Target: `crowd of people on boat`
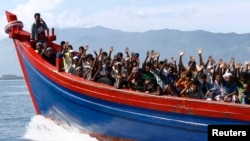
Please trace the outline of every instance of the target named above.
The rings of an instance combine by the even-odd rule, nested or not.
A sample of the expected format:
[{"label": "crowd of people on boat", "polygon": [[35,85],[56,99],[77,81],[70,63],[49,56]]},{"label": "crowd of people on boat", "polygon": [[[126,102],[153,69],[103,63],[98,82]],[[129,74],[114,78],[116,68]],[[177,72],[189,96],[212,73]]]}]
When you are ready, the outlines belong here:
[{"label": "crowd of people on boat", "polygon": [[196,60],[194,56],[190,56],[187,66],[185,66],[182,59],[185,54],[184,50],[180,52],[178,60],[172,57],[170,60],[160,60],[160,53],[151,50],[146,52],[146,56],[144,60],[141,60],[139,53],[130,52],[129,48],[125,48],[124,52],[119,52],[113,55],[112,55],[114,48],[110,47],[109,51],[105,51],[101,49],[92,53],[88,52],[89,46],[80,46],[76,51],[69,42],[61,41],[59,51],[55,52],[54,48],[48,46],[44,33],[38,29],[43,26],[45,30],[47,27],[44,21],[40,19],[40,14],[35,14],[36,23],[40,23],[32,26],[31,41],[35,40],[35,51],[43,58],[52,65],[56,66],[56,56],[61,55],[63,60],[63,70],[68,73],[86,80],[107,84],[118,89],[129,89],[142,92],[153,95],[164,96],[164,95],[180,97],[184,97],[200,99],[235,103],[250,104],[250,63],[236,63],[233,58],[228,62],[221,59],[217,61],[210,56],[203,62],[202,49],[198,49],[198,59]]}]

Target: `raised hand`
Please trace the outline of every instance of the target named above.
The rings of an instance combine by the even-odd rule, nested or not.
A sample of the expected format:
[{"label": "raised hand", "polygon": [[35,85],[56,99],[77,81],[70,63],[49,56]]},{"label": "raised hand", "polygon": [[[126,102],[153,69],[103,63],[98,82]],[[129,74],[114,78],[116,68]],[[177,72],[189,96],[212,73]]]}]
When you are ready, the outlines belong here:
[{"label": "raised hand", "polygon": [[154,50],[151,50],[151,55],[150,53],[151,58],[154,58],[155,57],[155,53]]},{"label": "raised hand", "polygon": [[195,60],[194,56],[190,56],[190,61],[195,61]]},{"label": "raised hand", "polygon": [[176,58],[172,57],[171,56],[171,60],[174,62],[176,62]]},{"label": "raised hand", "polygon": [[151,56],[150,55],[150,52],[148,50],[146,53],[147,57]]},{"label": "raised hand", "polygon": [[101,54],[103,50],[101,47],[99,50],[99,54]]},{"label": "raised hand", "polygon": [[113,52],[114,49],[112,45],[110,48],[110,52]]},{"label": "raised hand", "polygon": [[202,50],[200,48],[198,51],[199,56],[200,55],[202,54]]},{"label": "raised hand", "polygon": [[125,53],[128,53],[129,52],[129,48],[127,46],[125,49]]},{"label": "raised hand", "polygon": [[168,60],[169,59],[164,59],[164,64],[167,64]]},{"label": "raised hand", "polygon": [[232,58],[231,57],[230,62],[234,63],[236,61],[234,60],[236,59]]},{"label": "raised hand", "polygon": [[213,59],[211,55],[209,57],[208,55],[208,60],[212,62]]},{"label": "raised hand", "polygon": [[89,46],[87,44],[84,48],[84,50],[88,50],[89,48]]},{"label": "raised hand", "polygon": [[155,55],[155,57],[159,57],[160,55],[161,54],[157,52],[153,55]]},{"label": "raised hand", "polygon": [[94,54],[97,56],[98,55],[96,51],[94,51]]},{"label": "raised hand", "polygon": [[186,53],[183,51],[182,51],[178,54],[181,56],[182,56]]}]

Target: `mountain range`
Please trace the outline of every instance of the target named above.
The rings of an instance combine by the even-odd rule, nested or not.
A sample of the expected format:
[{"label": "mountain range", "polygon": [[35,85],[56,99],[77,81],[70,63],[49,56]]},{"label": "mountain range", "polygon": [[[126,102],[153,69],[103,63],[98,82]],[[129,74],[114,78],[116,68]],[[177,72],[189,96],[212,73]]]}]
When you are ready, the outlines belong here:
[{"label": "mountain range", "polygon": [[[78,46],[89,46],[88,52],[92,54],[94,50],[98,51],[101,47],[105,51],[109,51],[109,49],[112,45],[114,47],[114,51],[112,55],[114,55],[118,52],[124,52],[125,47],[128,47],[130,52],[138,52],[140,55],[140,59],[144,60],[147,51],[153,50],[160,53],[160,59],[166,59],[170,60],[171,57],[178,58],[180,51],[185,51],[185,55],[183,57],[184,63],[187,62],[188,58],[192,55],[198,58],[197,51],[202,48],[203,54],[203,60],[205,61],[210,54],[216,60],[222,59],[226,61],[230,61],[230,58],[235,58],[235,61],[239,63],[244,63],[244,61],[250,61],[249,55],[250,51],[250,33],[243,34],[231,33],[214,33],[201,30],[189,31],[184,31],[168,29],[156,30],[152,30],[144,32],[126,32],[97,26],[92,28],[77,28],[55,29],[55,33],[57,37],[56,43],[59,43],[64,40],[69,42],[73,46],[74,50],[78,50]],[[2,52],[1,50],[0,55],[0,73],[5,74],[21,74],[20,67],[17,58],[16,53],[14,49],[12,40],[8,38],[0,40]]]}]

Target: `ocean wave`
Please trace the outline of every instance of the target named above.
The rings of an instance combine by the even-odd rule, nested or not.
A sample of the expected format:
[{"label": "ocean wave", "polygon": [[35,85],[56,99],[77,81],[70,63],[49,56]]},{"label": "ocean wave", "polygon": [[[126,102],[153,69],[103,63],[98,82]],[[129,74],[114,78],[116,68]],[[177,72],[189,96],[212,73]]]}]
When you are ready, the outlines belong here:
[{"label": "ocean wave", "polygon": [[53,121],[44,117],[40,115],[36,115],[32,117],[30,123],[28,124],[26,128],[26,132],[23,137],[23,139],[29,140],[42,141],[73,141],[71,140],[78,141],[98,141],[98,140],[94,138],[89,136],[90,135],[86,134],[81,133],[78,129],[71,127],[73,128],[67,128],[67,129],[61,126],[60,126]]}]

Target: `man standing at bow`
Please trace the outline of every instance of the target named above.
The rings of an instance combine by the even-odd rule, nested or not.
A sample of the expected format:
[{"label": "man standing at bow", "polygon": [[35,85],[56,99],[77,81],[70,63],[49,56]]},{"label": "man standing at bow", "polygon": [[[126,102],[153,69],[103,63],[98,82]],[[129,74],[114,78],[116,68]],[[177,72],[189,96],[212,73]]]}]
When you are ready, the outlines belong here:
[{"label": "man standing at bow", "polygon": [[46,35],[45,30],[49,30],[45,22],[41,17],[40,19],[40,13],[35,13],[34,15],[35,21],[32,25],[31,30],[31,36],[30,38],[31,42],[36,43],[36,42],[40,42],[42,43],[46,41]]}]

